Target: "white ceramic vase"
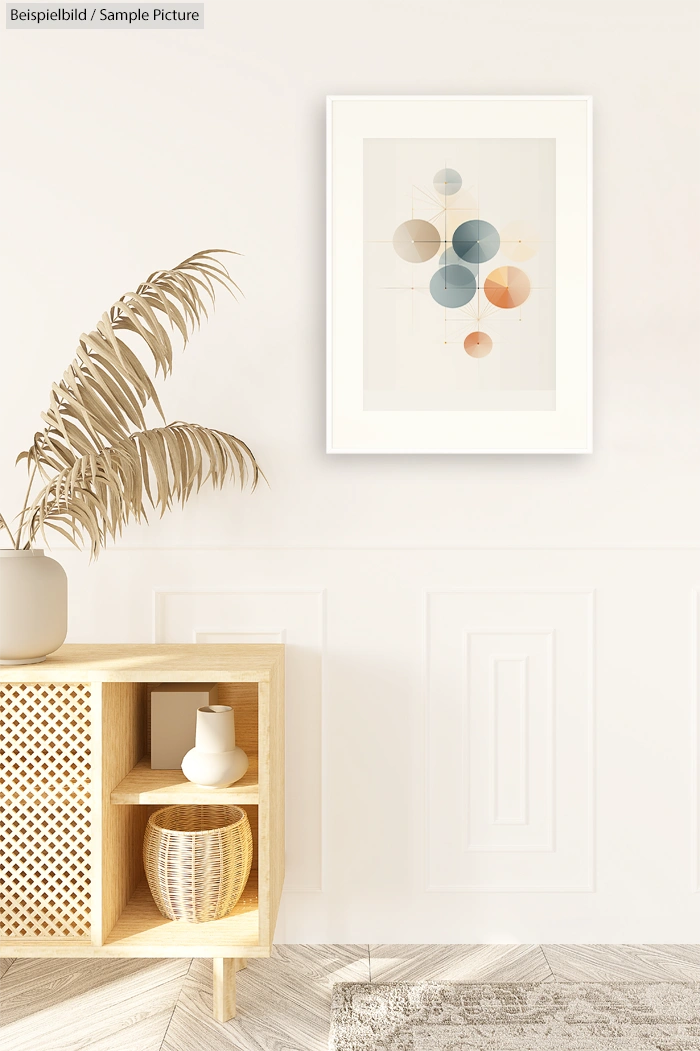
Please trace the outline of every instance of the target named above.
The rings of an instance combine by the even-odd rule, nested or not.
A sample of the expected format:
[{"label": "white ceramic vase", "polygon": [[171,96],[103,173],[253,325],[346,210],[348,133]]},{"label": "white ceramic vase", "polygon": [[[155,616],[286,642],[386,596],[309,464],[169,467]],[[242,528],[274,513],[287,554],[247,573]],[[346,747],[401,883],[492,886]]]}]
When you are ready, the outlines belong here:
[{"label": "white ceramic vase", "polygon": [[0,665],[39,663],[64,642],[67,632],[67,577],[60,564],[44,555],[44,550],[26,550],[0,549]]},{"label": "white ceramic vase", "polygon": [[245,752],[235,744],[235,720],[233,708],[225,705],[213,705],[199,708],[197,712],[195,747],[184,756],[182,763],[182,770],[188,780],[204,788],[221,788],[226,787],[242,778],[248,769],[249,761]]}]

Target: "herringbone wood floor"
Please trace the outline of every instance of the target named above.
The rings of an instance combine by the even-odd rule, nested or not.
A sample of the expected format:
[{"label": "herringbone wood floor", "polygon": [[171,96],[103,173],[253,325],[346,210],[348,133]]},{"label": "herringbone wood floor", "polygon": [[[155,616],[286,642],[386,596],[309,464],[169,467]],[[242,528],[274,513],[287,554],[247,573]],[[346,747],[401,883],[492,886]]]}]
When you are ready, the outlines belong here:
[{"label": "herringbone wood floor", "polygon": [[237,975],[238,1017],[225,1025],[216,1024],[211,1017],[212,983],[211,962],[202,960],[0,960],[0,1047],[5,1051],[296,1051],[327,1051],[331,987],[336,981],[510,981],[514,982],[589,981],[700,981],[700,945],[595,946],[537,945],[340,945],[276,946],[271,960],[250,961],[246,970]]}]

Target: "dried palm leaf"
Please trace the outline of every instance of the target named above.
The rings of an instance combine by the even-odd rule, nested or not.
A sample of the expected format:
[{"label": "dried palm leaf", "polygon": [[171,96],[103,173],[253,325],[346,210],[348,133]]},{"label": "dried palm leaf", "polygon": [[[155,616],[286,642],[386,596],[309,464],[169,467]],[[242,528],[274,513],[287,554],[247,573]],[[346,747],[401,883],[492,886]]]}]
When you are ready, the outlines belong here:
[{"label": "dried palm leaf", "polygon": [[153,359],[156,377],[160,371],[165,378],[172,371],[173,349],[169,329],[177,329],[186,345],[191,334],[208,315],[207,306],[214,304],[217,284],[234,294],[239,290],[225,266],[217,257],[223,250],[210,249],[192,255],[171,270],[156,271],[132,293],[125,294],[105,312],[93,331],[81,335],[75,357],[58,384],[52,385],[48,410],[41,415],[46,427],[35,435],[33,445],[17,457],[35,466],[46,481],[54,471],[70,466],[80,457],[101,452],[126,437],[135,429],[145,429],[147,425],[143,410],[151,401],[165,423],[165,418],[155,387],[138,355],[119,334],[132,333],[145,344]]},{"label": "dried palm leaf", "polygon": [[252,453],[246,444],[232,435],[193,424],[177,422],[164,427],[136,432],[97,453],[90,452],[76,458],[72,464],[63,468],[38,494],[28,513],[30,541],[50,527],[79,547],[89,539],[92,557],[96,557],[109,538],[115,539],[130,520],[147,520],[147,505],[157,509],[161,516],[176,503],[183,504],[209,480],[215,488],[221,488],[228,478],[238,479],[242,487],[250,480],[254,489],[261,473]]},{"label": "dried palm leaf", "polygon": [[[249,446],[231,434],[181,422],[149,429],[144,411],[151,402],[165,423],[165,417],[153,383],[137,352],[126,342],[129,335],[150,352],[156,375],[168,376],[172,369],[173,351],[170,333],[176,329],[185,343],[214,304],[218,285],[235,295],[239,290],[219,256],[222,250],[207,250],[194,254],[173,269],[156,271],[132,293],[124,295],[105,312],[93,331],[81,335],[75,357],[58,384],[52,385],[49,407],[42,417],[46,428],[36,433],[32,446],[17,458],[28,462],[29,485],[15,534],[0,515],[0,531],[6,528],[16,549],[30,545],[50,527],[79,547],[87,537],[94,558],[109,538],[115,539],[131,519],[145,519],[147,504],[163,513],[177,502],[182,504],[208,480],[220,488],[228,478],[238,478],[242,486],[250,479],[254,489],[261,473]],[[31,495],[37,474],[45,485],[32,501]]]},{"label": "dried palm leaf", "polygon": [[13,547],[16,547],[16,541],[15,537],[6,521],[0,513],[0,534],[4,530],[6,530],[12,542]]}]

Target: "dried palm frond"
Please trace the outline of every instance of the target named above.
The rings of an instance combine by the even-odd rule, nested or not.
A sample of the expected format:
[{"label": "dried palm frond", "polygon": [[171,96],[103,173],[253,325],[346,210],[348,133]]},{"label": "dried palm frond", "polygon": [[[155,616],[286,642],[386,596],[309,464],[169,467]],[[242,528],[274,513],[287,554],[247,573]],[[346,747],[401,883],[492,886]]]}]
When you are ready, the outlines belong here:
[{"label": "dried palm frond", "polygon": [[7,523],[2,515],[0,513],[0,534],[5,529],[9,535],[12,542],[13,547],[17,547],[15,537]]},{"label": "dried palm frond", "polygon": [[143,409],[151,401],[165,423],[165,417],[153,383],[138,355],[118,333],[133,333],[145,344],[153,358],[156,377],[161,370],[165,378],[172,371],[173,349],[169,331],[162,322],[179,331],[185,343],[207,315],[207,305],[214,305],[217,283],[233,294],[238,290],[226,267],[216,256],[223,250],[210,249],[192,255],[171,270],[156,271],[132,293],[125,294],[105,312],[93,331],[81,334],[75,357],[58,384],[52,385],[48,410],[41,415],[47,427],[36,434],[32,446],[17,457],[35,465],[45,480],[51,473],[72,466],[78,457],[101,452],[115,442],[127,437],[136,428],[143,429],[147,426]]},{"label": "dried palm frond", "polygon": [[[146,503],[163,513],[177,502],[182,504],[208,480],[220,488],[229,477],[256,485],[261,473],[249,446],[231,434],[181,422],[149,428],[144,410],[150,402],[166,422],[152,379],[135,349],[122,337],[128,334],[151,353],[156,375],[169,376],[173,362],[172,332],[177,329],[185,344],[215,302],[217,285],[234,295],[239,289],[218,256],[222,250],[210,249],[194,254],[171,270],[157,270],[132,293],[125,294],[105,312],[93,331],[81,335],[75,357],[58,384],[52,385],[49,408],[42,416],[46,428],[35,435],[32,446],[16,459],[28,461],[29,485],[15,534],[0,515],[0,530],[6,529],[16,549],[31,546],[37,535],[51,527],[77,546],[87,537],[93,557],[132,520],[146,519]],[[40,492],[30,499],[37,474],[44,484]]]},{"label": "dried palm frond", "polygon": [[141,431],[120,440],[101,452],[84,454],[60,472],[37,495],[30,510],[29,525],[30,540],[51,527],[80,548],[85,537],[90,541],[92,557],[96,557],[108,538],[116,539],[130,519],[147,520],[146,503],[159,510],[161,516],[176,503],[182,504],[208,480],[219,489],[228,478],[238,478],[242,487],[250,479],[254,489],[261,474],[248,445],[231,435],[194,424],[177,422],[164,427]]}]

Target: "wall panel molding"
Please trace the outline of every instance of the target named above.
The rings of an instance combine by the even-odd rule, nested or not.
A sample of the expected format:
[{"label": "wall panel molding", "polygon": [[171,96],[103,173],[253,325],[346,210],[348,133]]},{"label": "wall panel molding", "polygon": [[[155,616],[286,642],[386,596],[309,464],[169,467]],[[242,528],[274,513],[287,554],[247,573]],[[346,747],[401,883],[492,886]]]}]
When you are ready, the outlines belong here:
[{"label": "wall panel molding", "polygon": [[[555,630],[549,627],[470,628],[464,631],[463,691],[466,721],[463,727],[463,793],[467,801],[464,843],[465,851],[493,853],[519,851],[548,852],[554,850],[555,827],[554,712],[554,690]],[[511,746],[514,729],[519,738],[518,754],[513,765],[521,771],[520,816],[515,820],[497,816],[498,779],[509,773],[507,758],[497,746],[498,720],[496,670],[516,663],[527,672],[521,687],[521,727],[510,727]],[[508,729],[501,718],[501,744]],[[532,814],[533,796],[537,799],[537,815]],[[472,718],[479,706],[480,711],[476,720]],[[480,686],[481,704],[476,703]],[[508,839],[507,829],[516,833]],[[514,654],[518,647],[526,652]],[[532,712],[533,699],[537,710]]]},{"label": "wall panel molding", "polygon": [[431,891],[593,891],[595,854],[593,694],[594,596],[593,589],[494,589],[426,591],[424,627],[427,779],[426,784],[427,889]]},{"label": "wall panel molding", "polygon": [[[327,636],[324,675],[322,763],[322,833],[306,832],[290,814],[290,887],[311,892],[287,894],[281,937],[291,941],[360,941],[370,929],[375,942],[468,941],[700,941],[700,769],[700,681],[689,665],[700,656],[700,557],[677,551],[454,551],[412,549],[397,550],[259,550],[136,554],[111,547],[93,566],[79,552],[60,553],[71,582],[71,641],[140,643],[152,639],[152,589],[176,594],[157,597],[161,636],[186,641],[221,637],[267,641],[272,632],[285,632],[284,642],[318,653],[319,600],[303,597],[327,589]],[[505,659],[528,657],[527,721],[531,731],[541,714],[542,637],[532,634],[538,628],[554,632],[554,850],[501,850],[494,847],[546,843],[531,826],[542,806],[529,784],[542,756],[541,739],[527,746],[528,825],[516,824],[521,817],[520,666],[507,668]],[[472,703],[493,705],[498,690],[502,735],[496,743],[493,711],[486,709],[487,778],[506,762],[499,824],[492,784],[488,801],[489,838],[485,845],[466,821],[468,769],[461,756],[467,675],[465,631],[486,673],[486,691],[472,683]],[[595,610],[598,730],[597,813],[593,821],[592,718],[593,667],[586,668],[586,653],[592,649]],[[360,814],[365,819],[364,864],[348,831]],[[309,769],[318,777],[321,748],[317,736]],[[292,863],[291,852],[308,847],[309,855]],[[480,630],[508,632],[488,641]],[[316,684],[308,702],[318,714]],[[319,888],[321,846],[325,893]],[[567,820],[578,842],[567,838]],[[318,830],[318,809],[309,815]]]},{"label": "wall panel molding", "polygon": [[[495,825],[528,825],[529,804],[528,777],[530,756],[528,742],[528,676],[529,654],[492,656],[489,699],[492,789],[491,822]],[[516,730],[517,740],[513,749],[513,730]]]}]

